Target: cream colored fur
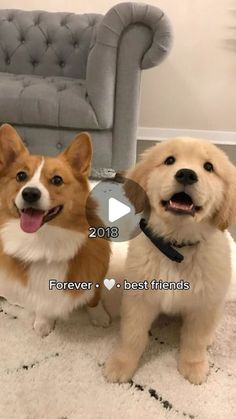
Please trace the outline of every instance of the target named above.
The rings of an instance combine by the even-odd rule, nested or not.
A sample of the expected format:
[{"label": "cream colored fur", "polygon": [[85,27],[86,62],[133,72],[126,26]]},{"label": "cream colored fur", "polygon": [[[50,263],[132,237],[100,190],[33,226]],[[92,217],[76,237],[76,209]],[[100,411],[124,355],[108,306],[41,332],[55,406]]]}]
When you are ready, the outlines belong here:
[{"label": "cream colored fur", "polygon": [[[148,332],[154,319],[161,313],[182,315],[183,323],[181,334],[178,367],[180,373],[192,383],[199,384],[206,380],[209,368],[207,356],[207,347],[211,344],[217,322],[223,308],[225,298],[229,287],[232,271],[229,240],[225,228],[234,221],[236,192],[236,170],[223,153],[214,146],[203,140],[185,139],[176,139],[153,147],[127,176],[145,188],[151,207],[149,226],[153,231],[169,240],[186,241],[200,241],[196,246],[180,248],[185,260],[179,264],[170,260],[158,250],[142,232],[129,245],[125,274],[129,282],[142,282],[146,279],[150,283],[152,279],[167,281],[177,281],[181,279],[190,283],[190,290],[164,290],[124,291],[121,315],[121,333],[119,346],[106,363],[105,375],[109,381],[126,382],[133,376],[148,339]],[[165,211],[160,201],[170,199],[173,194],[183,190],[183,186],[176,182],[174,175],[179,168],[190,168],[198,174],[198,182],[184,187],[184,191],[192,197],[194,203],[202,208],[194,215],[178,215]],[[139,201],[133,190],[126,190],[133,204],[140,210],[145,211],[145,203]],[[211,161],[215,169],[213,173],[206,172],[203,167],[205,161]],[[176,163],[168,167],[163,163],[170,154],[176,157]]]}]

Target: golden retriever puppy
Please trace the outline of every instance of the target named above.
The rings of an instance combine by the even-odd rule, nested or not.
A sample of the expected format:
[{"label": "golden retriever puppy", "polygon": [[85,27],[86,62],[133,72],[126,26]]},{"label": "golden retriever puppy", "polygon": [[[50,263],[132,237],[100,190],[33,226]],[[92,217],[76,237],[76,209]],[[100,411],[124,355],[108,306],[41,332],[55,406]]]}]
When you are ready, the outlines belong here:
[{"label": "golden retriever puppy", "polygon": [[[132,289],[124,291],[121,314],[121,333],[119,346],[107,361],[105,368],[105,375],[110,382],[126,382],[133,376],[148,340],[148,332],[154,319],[161,313],[181,315],[183,320],[178,361],[178,371],[193,384],[200,384],[206,380],[209,368],[207,356],[207,347],[211,342],[230,282],[231,272],[229,245],[226,229],[236,216],[236,169],[223,152],[205,140],[186,138],[168,140],[155,146],[147,151],[139,163],[127,173],[127,177],[141,186],[146,192],[148,200],[144,196],[137,193],[133,182],[126,182],[125,188],[126,193],[138,212],[145,212],[149,208],[149,218],[141,222],[140,226],[143,231],[135,238],[130,241],[126,265],[125,278],[132,284],[147,281],[148,289]],[[164,289],[160,283],[167,283]],[[159,283],[159,288],[155,287]]]}]

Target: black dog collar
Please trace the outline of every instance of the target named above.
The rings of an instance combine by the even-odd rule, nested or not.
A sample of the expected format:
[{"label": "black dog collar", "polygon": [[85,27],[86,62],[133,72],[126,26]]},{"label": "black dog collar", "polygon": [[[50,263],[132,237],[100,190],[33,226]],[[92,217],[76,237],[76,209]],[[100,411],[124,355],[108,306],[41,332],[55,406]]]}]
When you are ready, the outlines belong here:
[{"label": "black dog collar", "polygon": [[139,223],[140,227],[143,232],[158,249],[166,256],[171,260],[180,263],[184,260],[184,256],[172,247],[172,246],[176,247],[181,248],[185,246],[191,246],[195,245],[199,243],[199,241],[195,242],[189,242],[185,243],[185,242],[180,243],[176,242],[169,242],[165,241],[163,237],[155,235],[152,232],[148,226],[146,221],[143,217]]}]

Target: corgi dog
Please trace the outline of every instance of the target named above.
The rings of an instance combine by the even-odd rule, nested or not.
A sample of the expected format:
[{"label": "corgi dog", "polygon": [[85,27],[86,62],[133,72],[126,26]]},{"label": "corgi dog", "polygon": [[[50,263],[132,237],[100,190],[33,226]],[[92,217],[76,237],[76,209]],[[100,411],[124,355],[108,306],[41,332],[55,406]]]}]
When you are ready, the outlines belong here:
[{"label": "corgi dog", "polygon": [[[30,154],[15,129],[7,123],[0,127],[0,296],[12,303],[27,308],[34,316],[33,326],[36,333],[42,337],[48,335],[54,327],[56,318],[64,318],[78,306],[86,305],[92,321],[95,325],[108,326],[111,319],[100,301],[101,288],[108,268],[110,256],[110,243],[105,239],[88,237],[89,224],[86,216],[89,212],[89,221],[93,220],[95,225],[103,225],[96,213],[96,204],[89,196],[90,190],[88,180],[91,165],[92,153],[91,140],[88,133],[80,133],[66,149],[56,157],[47,157]],[[63,290],[54,286],[50,288],[50,280],[63,282]],[[71,283],[79,287],[73,288]]]}]

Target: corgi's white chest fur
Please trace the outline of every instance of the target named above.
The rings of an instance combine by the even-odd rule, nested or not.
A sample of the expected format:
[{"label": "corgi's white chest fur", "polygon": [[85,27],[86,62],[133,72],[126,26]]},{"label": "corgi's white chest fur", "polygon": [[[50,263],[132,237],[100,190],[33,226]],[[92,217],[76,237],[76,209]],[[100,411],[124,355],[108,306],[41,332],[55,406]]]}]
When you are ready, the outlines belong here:
[{"label": "corgi's white chest fur", "polygon": [[2,239],[4,252],[9,255],[16,257],[25,262],[35,262],[43,259],[46,262],[67,261],[73,257],[84,242],[86,237],[84,234],[55,226],[45,225],[40,228],[37,232],[32,234],[26,233],[21,229],[19,220],[11,220],[2,227],[0,231],[0,235]]},{"label": "corgi's white chest fur", "polygon": [[19,224],[19,220],[12,220],[3,226],[0,232],[3,245],[4,252],[9,255],[30,263],[28,270],[28,281],[25,287],[20,281],[15,278],[6,277],[6,272],[0,267],[0,295],[4,297],[10,302],[25,307],[29,310],[44,315],[49,315],[53,317],[64,317],[77,306],[86,303],[92,296],[92,291],[86,291],[78,298],[71,297],[68,293],[54,289],[49,291],[49,279],[55,279],[59,281],[65,281],[68,269],[68,262],[76,253],[84,242],[86,238],[84,234],[57,227],[45,225],[36,233],[29,234],[22,231]]}]

